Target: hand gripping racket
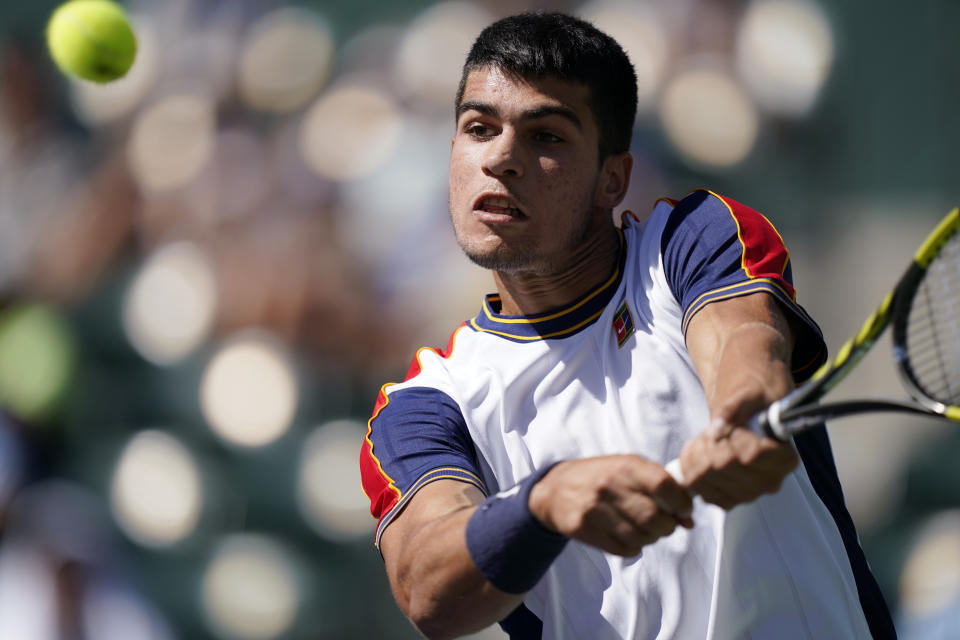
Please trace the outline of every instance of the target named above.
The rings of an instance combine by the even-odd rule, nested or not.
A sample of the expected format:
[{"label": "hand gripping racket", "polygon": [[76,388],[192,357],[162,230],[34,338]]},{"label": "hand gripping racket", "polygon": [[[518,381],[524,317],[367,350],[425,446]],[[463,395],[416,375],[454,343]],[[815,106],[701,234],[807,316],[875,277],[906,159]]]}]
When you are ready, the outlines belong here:
[{"label": "hand gripping racket", "polygon": [[[903,412],[936,416],[960,422],[960,207],[950,212],[936,227],[917,251],[907,270],[856,334],[842,346],[836,357],[819,368],[809,380],[753,417],[747,426],[756,432],[784,441],[829,419],[869,412]],[[893,356],[910,400],[863,399],[820,404],[820,400],[855,367],[891,323],[893,327]],[[683,479],[678,460],[672,460],[666,467],[678,480]]]}]

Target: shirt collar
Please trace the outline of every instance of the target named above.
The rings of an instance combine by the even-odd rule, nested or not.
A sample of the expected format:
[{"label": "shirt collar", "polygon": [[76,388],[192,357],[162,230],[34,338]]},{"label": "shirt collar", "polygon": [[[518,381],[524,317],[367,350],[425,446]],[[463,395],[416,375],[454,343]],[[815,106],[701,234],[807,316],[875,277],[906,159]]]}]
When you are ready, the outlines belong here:
[{"label": "shirt collar", "polygon": [[626,245],[623,233],[618,228],[619,246],[619,258],[615,271],[601,284],[567,305],[545,313],[532,315],[504,315],[500,313],[501,301],[499,294],[489,294],[485,297],[480,313],[469,321],[469,326],[477,331],[491,333],[518,342],[560,338],[570,336],[589,326],[598,319],[618,288],[623,274],[626,252]]}]

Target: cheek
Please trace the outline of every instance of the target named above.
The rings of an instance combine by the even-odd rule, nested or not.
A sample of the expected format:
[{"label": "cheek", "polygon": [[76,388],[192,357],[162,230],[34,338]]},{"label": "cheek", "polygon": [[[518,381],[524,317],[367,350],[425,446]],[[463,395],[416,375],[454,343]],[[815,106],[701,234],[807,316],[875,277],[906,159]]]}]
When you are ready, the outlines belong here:
[{"label": "cheek", "polygon": [[468,184],[473,171],[473,164],[465,154],[460,153],[458,154],[452,154],[450,160],[449,183],[451,198],[463,192]]},{"label": "cheek", "polygon": [[464,191],[466,181],[463,175],[462,170],[455,161],[451,160],[451,163],[449,175],[449,189],[451,204],[452,206],[456,204],[457,199]]},{"label": "cheek", "polygon": [[543,194],[553,197],[553,195],[565,191],[568,176],[562,165],[554,160],[549,158],[541,158],[538,163],[539,175],[538,177],[539,189]]},{"label": "cheek", "polygon": [[592,192],[586,176],[580,172],[565,170],[561,164],[551,161],[541,162],[541,169],[543,177],[543,189],[551,198],[560,203],[566,203],[569,207],[581,208],[584,202],[592,201]]}]

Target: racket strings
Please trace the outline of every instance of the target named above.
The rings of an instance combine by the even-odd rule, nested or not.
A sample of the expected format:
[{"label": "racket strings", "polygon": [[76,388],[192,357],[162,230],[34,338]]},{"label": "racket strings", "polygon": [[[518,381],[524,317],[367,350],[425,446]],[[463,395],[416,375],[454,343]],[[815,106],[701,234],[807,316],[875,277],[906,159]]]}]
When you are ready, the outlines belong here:
[{"label": "racket strings", "polygon": [[915,381],[922,391],[935,400],[950,405],[960,405],[960,234],[955,233],[944,245],[935,259],[931,262],[913,299],[907,322],[907,361]]}]

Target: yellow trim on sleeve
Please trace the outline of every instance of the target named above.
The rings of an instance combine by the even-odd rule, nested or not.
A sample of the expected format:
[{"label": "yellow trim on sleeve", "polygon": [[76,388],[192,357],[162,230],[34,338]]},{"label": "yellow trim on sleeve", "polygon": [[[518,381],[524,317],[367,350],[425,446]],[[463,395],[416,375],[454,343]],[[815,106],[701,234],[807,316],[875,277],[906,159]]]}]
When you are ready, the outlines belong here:
[{"label": "yellow trim on sleeve", "polygon": [[[745,263],[746,253],[746,245],[743,240],[742,236],[740,223],[733,211],[732,207],[728,204],[724,198],[712,190],[706,189],[697,189],[696,191],[703,191],[717,198],[727,209],[737,226],[737,234],[742,248],[741,259],[741,267],[746,274],[751,278],[757,278],[747,268]],[[783,248],[786,253],[786,259],[782,265],[780,274],[782,277],[790,260],[790,252],[780,233],[769,219],[765,215],[758,211],[751,209],[764,220],[778,237]]]}]

